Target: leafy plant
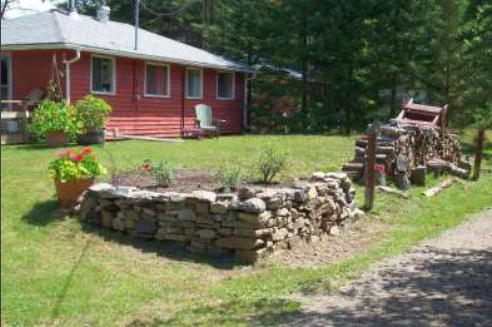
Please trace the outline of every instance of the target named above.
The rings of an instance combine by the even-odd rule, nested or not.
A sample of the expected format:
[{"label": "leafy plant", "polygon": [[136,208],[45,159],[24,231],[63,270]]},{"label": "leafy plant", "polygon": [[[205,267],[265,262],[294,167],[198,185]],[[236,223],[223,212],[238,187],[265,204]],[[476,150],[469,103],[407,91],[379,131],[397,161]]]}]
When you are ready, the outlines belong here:
[{"label": "leafy plant", "polygon": [[50,162],[48,167],[51,177],[56,180],[60,180],[63,182],[74,180],[93,178],[102,174],[106,173],[105,168],[99,163],[97,158],[93,153],[92,149],[88,147],[78,151],[71,149],[67,150],[59,154],[57,159],[55,159]]},{"label": "leafy plant", "polygon": [[112,110],[111,106],[104,100],[100,98],[95,97],[92,95],[88,95],[80,100],[76,102],[75,107],[77,120],[81,123],[83,131],[86,132],[90,130],[99,130],[105,127],[106,119],[110,114]]},{"label": "leafy plant", "polygon": [[257,168],[259,171],[262,182],[267,183],[271,183],[276,176],[286,167],[288,159],[287,153],[278,150],[273,147],[267,147],[261,154],[257,162]]},{"label": "leafy plant", "polygon": [[151,176],[153,180],[157,183],[158,186],[165,187],[169,187],[174,183],[175,179],[175,170],[174,166],[170,163],[166,161],[153,161],[147,158],[140,167],[141,175],[147,175]]},{"label": "leafy plant", "polygon": [[29,126],[29,130],[38,137],[43,137],[50,132],[64,132],[68,134],[72,137],[76,135],[80,130],[80,126],[77,121],[74,108],[67,105],[65,101],[57,102],[45,100],[34,110],[31,124]]},{"label": "leafy plant", "polygon": [[219,169],[217,172],[216,177],[224,187],[236,188],[240,182],[242,177],[242,170],[240,166],[232,166],[228,165]]}]

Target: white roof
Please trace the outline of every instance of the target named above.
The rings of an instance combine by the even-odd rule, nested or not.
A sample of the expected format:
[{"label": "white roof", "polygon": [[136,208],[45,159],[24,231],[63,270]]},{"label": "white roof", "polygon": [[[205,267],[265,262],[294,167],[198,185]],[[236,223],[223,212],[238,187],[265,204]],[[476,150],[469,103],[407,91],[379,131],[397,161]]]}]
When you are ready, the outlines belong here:
[{"label": "white roof", "polygon": [[67,48],[123,56],[178,63],[182,64],[240,71],[251,71],[246,66],[206,51],[171,39],[139,28],[138,41],[138,50],[134,50],[135,42],[134,35],[135,31],[132,25],[112,21],[102,22],[92,17],[81,15],[71,15],[55,10],[44,12],[3,21],[1,25],[1,42],[2,50],[31,49],[44,49]]}]

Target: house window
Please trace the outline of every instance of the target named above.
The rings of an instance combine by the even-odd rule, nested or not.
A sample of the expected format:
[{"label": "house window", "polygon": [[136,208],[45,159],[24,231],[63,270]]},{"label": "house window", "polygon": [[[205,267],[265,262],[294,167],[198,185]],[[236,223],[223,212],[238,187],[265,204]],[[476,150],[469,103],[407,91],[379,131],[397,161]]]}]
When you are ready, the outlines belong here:
[{"label": "house window", "polygon": [[186,74],[186,97],[189,99],[201,99],[202,97],[202,91],[203,86],[202,77],[202,70],[200,69],[187,69]]},{"label": "house window", "polygon": [[92,93],[113,94],[115,93],[115,62],[114,58],[107,57],[93,56],[92,59],[91,86]]},{"label": "house window", "polygon": [[234,99],[234,73],[232,72],[218,72],[217,75],[217,98],[220,99],[225,100],[229,100]]},{"label": "house window", "polygon": [[169,65],[150,64],[146,64],[145,77],[145,96],[164,97],[169,97],[170,93],[169,91],[170,81],[170,72]]}]

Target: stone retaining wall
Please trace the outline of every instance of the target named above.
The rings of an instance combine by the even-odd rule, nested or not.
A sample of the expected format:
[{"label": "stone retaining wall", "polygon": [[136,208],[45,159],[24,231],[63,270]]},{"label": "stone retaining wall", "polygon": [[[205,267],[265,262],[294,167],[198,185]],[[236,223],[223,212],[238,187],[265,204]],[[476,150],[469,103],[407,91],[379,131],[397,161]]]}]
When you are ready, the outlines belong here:
[{"label": "stone retaining wall", "polygon": [[335,231],[346,219],[357,218],[363,213],[356,208],[354,199],[355,191],[351,186],[351,182],[345,173],[321,173],[314,173],[310,180],[294,182],[292,187],[287,188],[259,187],[243,187],[237,193],[224,194],[205,191],[197,191],[190,193],[158,193],[131,187],[118,187],[103,183],[95,185],[85,194],[79,213],[80,219],[90,223],[124,232],[136,237],[169,241],[180,242],[190,251],[199,253],[220,254],[229,253],[235,255],[237,259],[248,262],[252,262],[276,250],[293,248],[300,242],[310,242]]}]

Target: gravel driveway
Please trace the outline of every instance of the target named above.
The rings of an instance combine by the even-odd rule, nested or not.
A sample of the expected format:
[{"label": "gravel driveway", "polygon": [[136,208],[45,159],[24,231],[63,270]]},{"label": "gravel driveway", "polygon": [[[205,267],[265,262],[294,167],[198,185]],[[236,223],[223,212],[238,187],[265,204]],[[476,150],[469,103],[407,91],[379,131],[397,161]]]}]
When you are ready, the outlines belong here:
[{"label": "gravel driveway", "polygon": [[287,326],[492,326],[492,210],[488,210],[467,222],[437,238],[425,242],[408,253],[384,261],[377,265],[358,279],[336,292],[320,296],[300,298],[303,305],[302,311],[289,318]]}]

